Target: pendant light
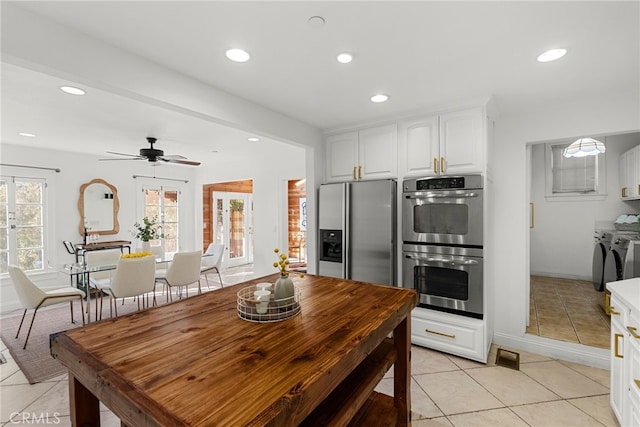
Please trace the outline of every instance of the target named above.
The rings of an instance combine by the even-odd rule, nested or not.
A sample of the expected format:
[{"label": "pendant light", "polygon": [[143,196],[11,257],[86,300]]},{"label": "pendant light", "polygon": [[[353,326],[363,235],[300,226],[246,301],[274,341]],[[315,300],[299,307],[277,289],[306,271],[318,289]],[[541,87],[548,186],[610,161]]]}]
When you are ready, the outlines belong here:
[{"label": "pendant light", "polygon": [[591,155],[597,155],[605,152],[606,148],[603,142],[596,140],[592,138],[581,138],[571,143],[568,147],[563,150],[563,156],[568,158],[569,157],[583,157]]}]

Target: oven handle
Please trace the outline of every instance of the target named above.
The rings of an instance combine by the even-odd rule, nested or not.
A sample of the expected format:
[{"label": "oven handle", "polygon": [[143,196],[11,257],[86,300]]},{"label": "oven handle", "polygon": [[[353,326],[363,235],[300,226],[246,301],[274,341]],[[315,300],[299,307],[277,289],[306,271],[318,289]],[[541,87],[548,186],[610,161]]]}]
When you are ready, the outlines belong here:
[{"label": "oven handle", "polygon": [[462,261],[449,259],[428,257],[426,256],[415,255],[411,255],[405,254],[405,258],[414,260],[423,261],[429,263],[447,263],[453,265],[474,265],[479,263],[475,260],[466,260]]},{"label": "oven handle", "polygon": [[418,193],[410,195],[405,195],[405,199],[420,199],[443,198],[457,199],[462,198],[471,198],[478,197],[480,194],[471,192],[469,193],[458,193],[460,194],[450,193],[446,194],[440,193]]}]

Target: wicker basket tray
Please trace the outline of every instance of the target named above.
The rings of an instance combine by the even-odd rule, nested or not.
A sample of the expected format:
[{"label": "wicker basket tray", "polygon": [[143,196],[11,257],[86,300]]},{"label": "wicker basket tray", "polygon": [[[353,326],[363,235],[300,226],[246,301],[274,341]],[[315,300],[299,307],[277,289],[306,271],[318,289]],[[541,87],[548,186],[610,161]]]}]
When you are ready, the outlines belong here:
[{"label": "wicker basket tray", "polygon": [[300,292],[298,288],[294,287],[294,296],[289,298],[278,300],[274,299],[274,294],[272,293],[265,313],[258,313],[258,305],[259,301],[254,297],[254,292],[260,289],[255,286],[251,286],[241,289],[237,294],[237,310],[238,316],[242,319],[255,322],[275,322],[285,320],[294,316],[301,312],[300,297]]},{"label": "wicker basket tray", "polygon": [[625,231],[640,232],[640,223],[636,222],[637,223],[622,223],[624,224],[618,223],[614,223],[614,226],[616,230],[621,231]]}]

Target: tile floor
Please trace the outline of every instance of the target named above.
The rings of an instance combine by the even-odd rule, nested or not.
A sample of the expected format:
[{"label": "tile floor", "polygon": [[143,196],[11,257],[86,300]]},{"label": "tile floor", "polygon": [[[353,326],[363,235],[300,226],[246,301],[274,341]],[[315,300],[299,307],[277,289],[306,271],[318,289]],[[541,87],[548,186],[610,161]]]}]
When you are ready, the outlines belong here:
[{"label": "tile floor", "polygon": [[[497,347],[493,345],[487,365],[420,347],[414,346],[412,350],[412,377],[411,388],[413,425],[418,427],[455,426],[542,426],[546,427],[583,426],[618,426],[609,404],[609,371],[554,359],[520,351],[520,371],[494,365]],[[0,349],[9,362],[0,366],[0,425],[35,424],[35,419],[44,424],[48,415],[48,423],[70,427],[67,380],[66,375],[38,384],[30,385],[2,343]],[[222,278],[225,284],[237,283],[253,277],[250,266],[225,271]],[[120,426],[119,420],[105,407],[101,406],[102,426]],[[384,393],[393,394],[392,370],[379,384],[377,390]]]},{"label": "tile floor", "polygon": [[598,303],[603,294],[595,291],[591,282],[538,276],[531,276],[530,287],[530,324],[527,329],[527,333],[550,338],[602,348],[610,349],[610,320]]}]

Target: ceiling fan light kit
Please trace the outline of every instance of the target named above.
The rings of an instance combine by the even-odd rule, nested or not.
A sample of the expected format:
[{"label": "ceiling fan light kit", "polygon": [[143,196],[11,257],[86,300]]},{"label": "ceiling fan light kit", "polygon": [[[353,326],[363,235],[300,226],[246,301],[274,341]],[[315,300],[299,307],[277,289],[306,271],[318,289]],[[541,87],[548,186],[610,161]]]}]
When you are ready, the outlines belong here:
[{"label": "ceiling fan light kit", "polygon": [[183,156],[179,155],[165,155],[163,150],[154,148],[154,144],[157,142],[157,138],[153,137],[146,137],[147,140],[150,145],[150,148],[141,148],[139,151],[139,155],[135,155],[115,152],[107,152],[110,154],[120,155],[129,157],[129,159],[98,159],[103,161],[114,160],[148,160],[154,166],[159,165],[160,161],[169,163],[184,164],[184,165],[197,166],[202,163],[199,162],[188,160]]}]

